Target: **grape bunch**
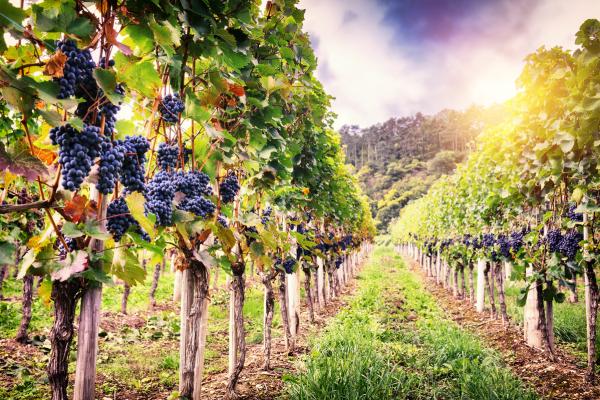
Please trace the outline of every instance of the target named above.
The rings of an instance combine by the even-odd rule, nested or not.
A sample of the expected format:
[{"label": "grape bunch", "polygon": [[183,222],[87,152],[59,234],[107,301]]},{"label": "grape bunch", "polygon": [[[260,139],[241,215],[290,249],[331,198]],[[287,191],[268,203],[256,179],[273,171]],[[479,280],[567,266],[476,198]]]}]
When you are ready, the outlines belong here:
[{"label": "grape bunch", "polygon": [[207,218],[213,214],[216,208],[215,204],[211,201],[202,196],[198,195],[197,196],[185,197],[179,204],[178,208],[182,210],[190,212],[194,214],[203,218]]},{"label": "grape bunch", "polygon": [[296,261],[293,257],[288,257],[284,260],[282,260],[279,256],[275,261],[275,267],[278,268],[283,268],[284,272],[288,274],[292,274],[293,272],[294,266],[296,265]]},{"label": "grape bunch", "polygon": [[579,243],[583,240],[583,235],[575,230],[570,230],[562,237],[558,246],[558,251],[570,260],[574,259],[580,246],[579,247]]},{"label": "grape bunch", "polygon": [[272,209],[271,207],[267,207],[263,212],[261,217],[261,221],[263,225],[265,225],[269,222],[271,214],[272,214]]},{"label": "grape bunch", "polygon": [[546,236],[544,237],[543,241],[547,244],[548,248],[548,249],[551,253],[560,251],[559,250],[560,244],[562,240],[562,236],[560,230],[556,229],[555,229],[548,231]]},{"label": "grape bunch", "polygon": [[[120,109],[120,104],[116,105],[111,102],[107,99],[103,103],[100,108],[100,114],[98,115],[103,115],[105,117],[104,128],[104,132],[107,136],[111,135],[114,131],[115,126],[116,122],[116,116]],[[115,93],[122,95],[125,95],[125,91],[122,85],[118,84],[115,89]],[[100,91],[98,96],[102,97],[104,92]]]},{"label": "grape bunch", "polygon": [[524,242],[524,235],[523,231],[515,231],[517,232],[512,232],[510,235],[509,243],[510,247],[513,252],[514,253],[518,252],[522,247]]},{"label": "grape bunch", "polygon": [[335,261],[335,268],[338,269],[339,269],[341,265],[343,262],[343,258],[341,257],[337,257]]},{"label": "grape bunch", "polygon": [[68,247],[68,249],[65,248],[62,242],[58,238],[56,241],[56,248],[58,251],[59,258],[60,260],[64,260],[66,258],[67,254],[77,249],[77,244],[75,239],[69,237],[63,236],[63,238]]},{"label": "grape bunch", "polygon": [[118,143],[114,144],[107,138],[105,136],[102,145],[102,152],[99,167],[99,176],[97,186],[98,191],[103,194],[109,194],[113,192],[119,173],[121,170],[125,156],[125,147]]},{"label": "grape bunch", "polygon": [[69,124],[63,126],[52,128],[50,132],[50,138],[53,144],[59,146],[59,162],[62,168],[62,184],[65,189],[72,191],[78,190],[90,171],[94,161],[100,154],[101,137],[99,128],[92,125],[84,125],[83,131],[79,132]]},{"label": "grape bunch", "polygon": [[222,227],[227,228],[228,228],[229,225],[227,220],[223,215],[219,215],[217,218],[217,223],[221,225]]},{"label": "grape bunch", "polygon": [[577,205],[573,203],[574,204],[570,204],[567,213],[567,217],[571,220],[575,222],[582,222],[583,220],[583,215],[584,214],[575,212],[575,210],[577,207]]},{"label": "grape bunch", "polygon": [[131,192],[137,191],[142,192],[145,190],[144,178],[145,172],[145,164],[146,160],[145,153],[149,150],[150,146],[148,140],[142,136],[127,136],[122,142],[118,142],[125,148],[125,155],[122,166],[120,176],[120,180],[127,190]]},{"label": "grape bunch", "polygon": [[170,226],[172,223],[172,214],[173,208],[172,204],[175,196],[176,186],[171,173],[164,171],[160,171],[147,183],[145,196],[146,200],[145,207],[147,212],[153,213],[157,217],[156,224],[163,226]]},{"label": "grape bunch", "polygon": [[178,146],[174,145],[170,145],[164,142],[159,145],[157,156],[158,163],[161,169],[165,170],[176,167],[178,161],[179,151]]},{"label": "grape bunch", "polygon": [[481,243],[482,247],[488,248],[493,247],[495,243],[495,239],[494,234],[490,233],[487,233],[483,235]]},{"label": "grape bunch", "polygon": [[134,218],[130,215],[130,211],[123,197],[120,197],[110,202],[107,208],[107,229],[112,235],[116,241],[119,241],[121,238],[127,231],[131,225],[137,224]]},{"label": "grape bunch", "polygon": [[159,108],[162,118],[166,122],[170,123],[174,123],[178,122],[178,117],[179,113],[183,112],[185,108],[184,104],[180,97],[178,93],[172,95],[170,94],[164,97],[161,102]]},{"label": "grape bunch", "polygon": [[59,93],[57,97],[60,99],[65,99],[71,96],[79,94],[87,82],[91,81],[96,82],[93,78],[92,71],[96,66],[89,50],[79,50],[76,45],[75,41],[69,39],[64,41],[57,41],[56,48],[66,55],[67,59],[63,68],[63,77],[53,79],[59,83]]},{"label": "grape bunch", "polygon": [[191,171],[187,172],[177,172],[174,176],[174,181],[176,186],[176,190],[183,193],[187,196],[205,195],[208,196],[212,195],[212,189],[210,185],[210,179],[208,175],[199,171]]},{"label": "grape bunch", "polygon": [[499,235],[497,239],[497,243],[499,247],[499,254],[505,258],[509,258],[510,257],[510,253],[511,247],[509,238],[506,235],[502,234],[500,235]]},{"label": "grape bunch", "polygon": [[240,186],[238,182],[237,176],[231,170],[221,183],[219,187],[220,193],[221,198],[224,203],[232,203],[240,189]]}]

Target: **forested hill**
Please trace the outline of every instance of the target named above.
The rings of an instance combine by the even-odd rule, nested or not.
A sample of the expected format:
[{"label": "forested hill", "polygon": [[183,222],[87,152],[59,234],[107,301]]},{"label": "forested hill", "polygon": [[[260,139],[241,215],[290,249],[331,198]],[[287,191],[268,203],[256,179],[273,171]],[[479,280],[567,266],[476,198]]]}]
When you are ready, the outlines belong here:
[{"label": "forested hill", "polygon": [[419,113],[406,117],[393,118],[366,128],[344,125],[340,131],[348,162],[356,167],[356,175],[369,197],[373,214],[376,218],[379,231],[385,230],[391,220],[407,202],[424,194],[432,183],[442,174],[446,174],[454,170],[456,163],[461,161],[469,150],[472,141],[485,127],[498,123],[504,114],[502,105],[486,108],[472,107],[465,111],[444,110],[433,116],[429,116]]}]

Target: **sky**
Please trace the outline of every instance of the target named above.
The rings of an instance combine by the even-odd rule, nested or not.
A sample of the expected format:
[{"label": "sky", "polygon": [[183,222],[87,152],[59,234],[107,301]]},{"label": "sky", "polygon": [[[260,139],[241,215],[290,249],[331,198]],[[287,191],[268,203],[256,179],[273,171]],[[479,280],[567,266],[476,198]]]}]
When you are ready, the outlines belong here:
[{"label": "sky", "polygon": [[522,68],[525,56],[542,46],[574,48],[575,33],[586,18],[600,18],[600,0],[300,0],[300,8],[306,9],[304,28],[309,34],[319,62],[316,75],[323,83],[327,92],[336,98],[333,103],[333,111],[338,114],[336,129],[345,124],[355,124],[365,127],[388,119],[420,112],[431,114],[446,108],[462,110],[474,104],[488,105],[508,99],[516,93],[515,82]]}]

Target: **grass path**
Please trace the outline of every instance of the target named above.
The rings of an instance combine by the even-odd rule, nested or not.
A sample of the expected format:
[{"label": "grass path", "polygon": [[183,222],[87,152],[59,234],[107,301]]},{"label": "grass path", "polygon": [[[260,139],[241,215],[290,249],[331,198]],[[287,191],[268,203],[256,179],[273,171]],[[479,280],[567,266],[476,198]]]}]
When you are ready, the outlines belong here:
[{"label": "grass path", "polygon": [[377,247],[371,261],[360,274],[357,293],[346,308],[333,320],[323,334],[314,340],[311,352],[306,356],[300,369],[302,373],[288,376],[285,398],[307,400],[327,399],[331,400],[376,399],[500,399],[513,400],[537,398],[534,392],[524,386],[503,363],[499,354],[488,348],[475,336],[465,331],[446,317],[432,296],[424,288],[421,281],[390,248]]}]

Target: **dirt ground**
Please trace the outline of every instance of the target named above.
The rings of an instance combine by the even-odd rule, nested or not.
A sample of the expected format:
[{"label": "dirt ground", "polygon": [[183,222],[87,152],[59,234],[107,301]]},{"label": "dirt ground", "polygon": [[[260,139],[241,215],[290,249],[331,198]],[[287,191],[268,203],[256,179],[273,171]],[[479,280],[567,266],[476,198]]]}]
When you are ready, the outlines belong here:
[{"label": "dirt ground", "polygon": [[478,313],[468,299],[464,300],[456,299],[451,292],[436,284],[434,280],[427,278],[417,263],[411,263],[412,268],[423,280],[428,291],[434,295],[440,305],[452,319],[467,330],[477,335],[487,344],[499,352],[508,366],[514,371],[515,375],[525,382],[541,396],[548,399],[583,400],[595,400],[600,399],[600,388],[599,384],[591,385],[585,382],[585,370],[577,365],[577,360],[557,345],[556,361],[552,363],[542,351],[532,348],[525,343],[522,329],[512,324],[503,325],[500,320],[491,319],[488,312]]}]

